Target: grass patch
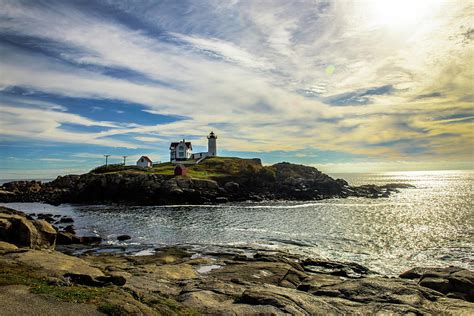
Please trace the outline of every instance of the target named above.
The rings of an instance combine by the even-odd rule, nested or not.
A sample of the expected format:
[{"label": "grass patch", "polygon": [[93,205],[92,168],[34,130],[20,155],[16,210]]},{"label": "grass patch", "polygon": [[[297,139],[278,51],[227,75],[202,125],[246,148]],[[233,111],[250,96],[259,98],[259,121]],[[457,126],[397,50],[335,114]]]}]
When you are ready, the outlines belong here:
[{"label": "grass patch", "polygon": [[15,275],[3,274],[3,270],[1,273],[0,271],[0,286],[17,285],[28,285],[28,286],[36,284],[36,283],[40,281],[31,278],[27,276],[19,275]]},{"label": "grass patch", "polygon": [[98,306],[97,310],[107,315],[114,316],[118,316],[127,315],[126,311],[124,311],[122,307],[118,305],[107,303],[103,303]]},{"label": "grass patch", "polygon": [[65,286],[51,285],[45,280],[45,276],[38,273],[33,270],[26,267],[13,265],[6,265],[2,264],[2,269],[0,272],[0,286],[15,285],[25,285],[31,288],[30,289],[31,293],[45,295],[53,297],[63,301],[78,303],[83,303],[93,300],[109,291],[107,288],[98,288],[78,286]]},{"label": "grass patch", "polygon": [[174,171],[175,165],[169,162],[165,162],[167,163],[162,163],[155,165],[153,165],[153,167],[147,170],[151,173],[166,175],[173,175],[174,173]]},{"label": "grass patch", "polygon": [[[0,286],[17,285],[24,285],[29,287],[31,293],[54,298],[61,301],[76,303],[87,303],[95,305],[99,311],[107,315],[116,316],[128,315],[127,311],[120,305],[128,303],[133,304],[143,304],[160,314],[167,315],[191,315],[196,316],[201,314],[193,310],[183,306],[171,299],[165,298],[159,298],[144,302],[140,299],[134,298],[123,289],[118,289],[103,287],[92,287],[77,285],[54,285],[47,282],[47,276],[36,269],[20,265],[10,264],[4,262],[0,262]],[[174,249],[170,249],[170,253],[174,253]]]},{"label": "grass patch", "polygon": [[2,268],[0,271],[0,286],[15,285],[23,285],[32,286],[44,282],[41,278],[44,276],[38,274],[33,270],[25,267],[13,265],[9,265],[2,263]]},{"label": "grass patch", "polygon": [[[255,172],[263,168],[259,159],[247,159],[232,157],[210,157],[203,160],[199,165],[185,165],[188,177],[203,179],[209,179],[215,177],[229,176],[238,174],[247,171]],[[157,164],[150,168],[140,168],[136,166],[110,165],[106,167],[104,166],[99,167],[91,171],[91,173],[100,174],[154,174],[172,176],[174,175],[174,169],[176,165],[169,162]]]},{"label": "grass patch", "polygon": [[41,294],[51,296],[56,298],[62,301],[77,303],[83,303],[91,301],[104,294],[109,290],[105,288],[84,287],[80,286],[58,286],[50,285],[43,283],[42,285],[41,283],[33,286],[31,292],[35,294]]},{"label": "grass patch", "polygon": [[106,173],[110,173],[128,171],[139,170],[141,169],[137,166],[125,166],[121,164],[112,164],[105,166],[106,165],[100,166],[90,171],[90,173],[101,174]]},{"label": "grass patch", "polygon": [[149,305],[156,309],[161,314],[166,315],[171,314],[191,316],[199,316],[203,315],[203,314],[189,308],[185,307],[181,305],[173,299],[163,298],[158,299],[154,299],[145,303]]}]

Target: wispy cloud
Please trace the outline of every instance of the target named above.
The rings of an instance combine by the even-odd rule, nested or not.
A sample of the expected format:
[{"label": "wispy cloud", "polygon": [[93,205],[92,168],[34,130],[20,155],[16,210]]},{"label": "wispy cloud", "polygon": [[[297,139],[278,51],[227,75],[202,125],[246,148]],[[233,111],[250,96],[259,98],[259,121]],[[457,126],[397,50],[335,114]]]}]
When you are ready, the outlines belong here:
[{"label": "wispy cloud", "polygon": [[[179,4],[126,1],[84,5],[63,1],[31,2],[3,1],[0,5],[0,48],[1,62],[0,90],[13,92],[1,99],[0,135],[9,141],[17,139],[131,149],[147,151],[153,146],[164,145],[163,155],[168,141],[184,137],[205,147],[205,136],[212,128],[220,134],[222,149],[260,153],[278,150],[303,151],[309,148],[359,154],[387,161],[449,159],[465,160],[473,155],[465,148],[472,148],[472,122],[463,119],[442,120],[446,116],[472,113],[472,105],[467,97],[473,82],[471,9],[464,1],[450,1],[417,8],[415,18],[400,23],[385,11],[374,1],[183,1]],[[24,95],[29,90],[77,99],[80,108],[82,99],[87,100],[87,115],[63,104],[46,101],[39,95]],[[173,116],[177,120],[164,122],[139,121],[137,112]],[[137,106],[137,111],[132,113],[113,107],[114,100]],[[121,115],[120,122],[104,118],[104,112]],[[81,129],[65,128],[66,124],[79,124]]]}]

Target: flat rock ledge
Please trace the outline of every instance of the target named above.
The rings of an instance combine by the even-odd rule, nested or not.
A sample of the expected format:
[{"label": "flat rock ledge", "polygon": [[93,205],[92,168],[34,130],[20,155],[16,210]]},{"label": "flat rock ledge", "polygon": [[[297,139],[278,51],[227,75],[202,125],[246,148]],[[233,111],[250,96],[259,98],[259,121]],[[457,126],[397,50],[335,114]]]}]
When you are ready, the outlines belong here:
[{"label": "flat rock ledge", "polygon": [[[27,297],[29,301],[38,302],[38,309],[45,310],[50,306],[52,311],[57,310],[57,306],[68,306],[73,310],[83,310],[90,314],[131,315],[293,315],[429,315],[433,314],[454,315],[474,315],[473,291],[474,272],[456,267],[440,268],[414,268],[397,277],[390,278],[378,274],[358,264],[330,261],[313,258],[302,258],[281,252],[261,252],[251,255],[243,250],[220,252],[197,252],[191,249],[171,247],[155,249],[154,254],[145,256],[87,253],[78,257],[55,251],[53,246],[33,249],[31,245],[15,244],[9,239],[0,241],[0,303],[7,316],[13,310],[25,310],[27,303],[21,304],[21,299]],[[33,314],[35,306],[30,304]],[[22,216],[19,211],[15,216]],[[81,309],[73,306],[86,307]]]}]

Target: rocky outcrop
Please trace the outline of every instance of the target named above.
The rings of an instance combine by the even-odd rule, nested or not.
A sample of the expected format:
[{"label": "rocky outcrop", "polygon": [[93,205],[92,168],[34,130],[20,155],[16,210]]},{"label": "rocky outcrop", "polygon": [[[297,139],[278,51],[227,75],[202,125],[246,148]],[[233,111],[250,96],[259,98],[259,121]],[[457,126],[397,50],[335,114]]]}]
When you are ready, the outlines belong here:
[{"label": "rocky outcrop", "polygon": [[423,268],[417,267],[400,274],[400,278],[416,280],[415,281],[420,285],[444,294],[449,297],[463,299],[474,303],[474,272],[457,267],[437,268]]},{"label": "rocky outcrop", "polygon": [[[47,279],[49,284],[42,286],[52,293],[73,291],[78,285],[81,292],[106,293],[99,297],[92,296],[90,304],[97,304],[100,310],[108,313],[145,315],[162,314],[202,314],[220,315],[224,314],[241,315],[340,315],[411,314],[415,315],[434,314],[474,314],[472,295],[474,272],[455,267],[441,268],[416,268],[403,273],[399,278],[382,276],[356,263],[337,262],[315,258],[305,258],[284,253],[233,248],[220,252],[200,253],[180,248],[157,248],[151,256],[132,256],[102,251],[77,257],[68,255],[49,249],[35,249],[37,244],[31,242],[16,245],[0,240],[0,284],[31,278],[33,272],[37,279],[25,283],[34,285]],[[0,213],[2,239],[9,236],[11,227],[18,221],[44,235],[42,239],[49,242],[49,224],[44,220],[29,219],[23,213],[3,208]]]},{"label": "rocky outcrop", "polygon": [[252,256],[240,254],[237,248],[235,256],[227,250],[221,254],[215,252],[211,255],[197,256],[175,248],[161,248],[152,256],[124,258],[116,255],[91,256],[84,258],[98,267],[108,269],[125,276],[126,280],[125,288],[138,294],[144,301],[151,300],[154,295],[159,295],[175,300],[184,306],[205,314],[220,315],[224,314],[243,315],[339,315],[412,314],[416,315],[429,314],[469,314],[474,312],[474,304],[460,297],[456,299],[426,287],[412,280],[400,278],[390,278],[379,275],[358,264],[337,262],[316,259],[300,258],[281,253],[269,252],[258,252]]},{"label": "rocky outcrop", "polygon": [[[184,176],[172,176],[144,173],[116,173],[73,175],[60,177],[49,183],[41,183],[37,181],[17,181],[4,184],[0,191],[0,202],[27,201],[41,201],[53,204],[68,203],[116,203],[148,205],[153,204],[189,204],[222,203],[230,201],[243,201],[252,200],[256,201],[277,199],[284,200],[316,200],[328,198],[354,196],[376,198],[388,197],[392,192],[397,192],[398,188],[407,188],[412,186],[404,184],[390,184],[381,186],[369,185],[355,187],[351,186],[343,179],[334,179],[312,167],[287,163],[279,163],[269,167],[263,167],[260,162],[255,161],[253,165],[236,172],[231,176],[222,176],[211,179],[197,179]],[[51,221],[51,217],[44,220]]]},{"label": "rocky outcrop", "polygon": [[123,241],[130,240],[131,238],[131,236],[127,235],[119,235],[118,237],[117,235],[117,240],[119,241]]},{"label": "rocky outcrop", "polygon": [[27,218],[26,214],[6,208],[0,206],[0,240],[19,246],[27,247],[35,249],[47,248],[54,249],[56,241],[56,231],[53,226],[44,220],[31,220]]},{"label": "rocky outcrop", "polygon": [[[0,242],[4,242],[21,247],[25,247],[33,249],[54,249],[56,245],[64,245],[79,244],[88,245],[101,243],[102,238],[95,236],[76,236],[73,225],[60,226],[74,221],[68,217],[55,217],[51,214],[42,214],[26,215],[25,213],[4,207],[0,207]],[[58,226],[54,226],[49,222],[52,222]]]},{"label": "rocky outcrop", "polygon": [[67,274],[77,274],[88,275],[92,277],[100,277],[105,275],[101,270],[91,266],[91,265],[82,259],[57,252],[48,252],[37,250],[27,250],[29,251],[13,252],[4,255],[3,257],[31,267],[43,270],[52,276],[61,277]]}]

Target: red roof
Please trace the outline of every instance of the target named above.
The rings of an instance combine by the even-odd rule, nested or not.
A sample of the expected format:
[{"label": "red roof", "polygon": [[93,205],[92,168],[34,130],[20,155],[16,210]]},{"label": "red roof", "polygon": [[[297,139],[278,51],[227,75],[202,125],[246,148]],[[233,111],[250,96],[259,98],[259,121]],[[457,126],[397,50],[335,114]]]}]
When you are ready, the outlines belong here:
[{"label": "red roof", "polygon": [[[170,146],[170,150],[175,148],[177,145],[181,143],[182,142],[172,142]],[[192,145],[191,142],[185,142],[185,144],[188,148],[192,149]]]},{"label": "red roof", "polygon": [[143,156],[139,159],[144,159],[151,163],[152,163],[152,160],[150,159],[146,156]]}]

